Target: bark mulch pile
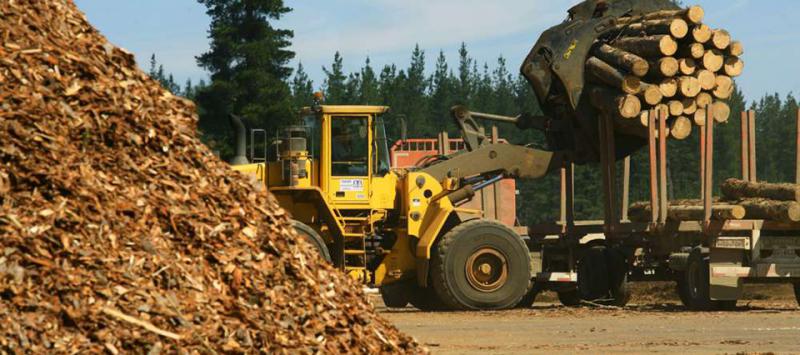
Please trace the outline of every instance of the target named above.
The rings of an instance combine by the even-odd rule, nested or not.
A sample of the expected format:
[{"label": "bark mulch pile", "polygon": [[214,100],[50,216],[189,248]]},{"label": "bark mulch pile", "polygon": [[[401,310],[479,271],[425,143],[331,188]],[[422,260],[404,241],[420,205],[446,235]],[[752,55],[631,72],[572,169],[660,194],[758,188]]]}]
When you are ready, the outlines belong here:
[{"label": "bark mulch pile", "polygon": [[129,352],[148,353],[281,352],[421,352],[417,344],[374,313],[358,284],[325,264],[295,234],[274,198],[215,158],[195,135],[196,117],[192,102],[173,96],[136,68],[132,55],[112,45],[90,25],[71,0],[0,0],[0,326],[0,353]]}]

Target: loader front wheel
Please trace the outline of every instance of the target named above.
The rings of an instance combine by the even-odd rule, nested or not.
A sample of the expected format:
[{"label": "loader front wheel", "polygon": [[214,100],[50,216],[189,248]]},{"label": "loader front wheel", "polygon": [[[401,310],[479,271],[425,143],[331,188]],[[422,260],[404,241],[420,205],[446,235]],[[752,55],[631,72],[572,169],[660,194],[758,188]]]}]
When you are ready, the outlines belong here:
[{"label": "loader front wheel", "polygon": [[508,309],[518,305],[529,289],[530,281],[530,256],[527,248],[520,236],[506,226],[494,221],[482,220],[472,220],[458,225],[448,232],[438,241],[436,251],[433,255],[431,269],[431,279],[433,287],[440,299],[448,308],[468,310]]},{"label": "loader front wheel", "polygon": [[308,243],[312,245],[322,258],[329,263],[333,262],[332,261],[329,251],[326,245],[323,240],[320,236],[314,229],[307,225],[301,222],[292,219],[291,224],[295,229],[297,233],[305,239]]}]

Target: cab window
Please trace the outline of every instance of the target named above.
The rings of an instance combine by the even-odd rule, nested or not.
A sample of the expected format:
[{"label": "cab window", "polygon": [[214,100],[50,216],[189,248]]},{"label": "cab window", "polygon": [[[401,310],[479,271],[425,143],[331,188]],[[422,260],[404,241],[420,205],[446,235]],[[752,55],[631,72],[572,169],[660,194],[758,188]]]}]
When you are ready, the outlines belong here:
[{"label": "cab window", "polygon": [[331,145],[332,176],[368,176],[369,149],[368,130],[368,117],[364,116],[340,116],[334,117],[331,123],[332,138]]}]

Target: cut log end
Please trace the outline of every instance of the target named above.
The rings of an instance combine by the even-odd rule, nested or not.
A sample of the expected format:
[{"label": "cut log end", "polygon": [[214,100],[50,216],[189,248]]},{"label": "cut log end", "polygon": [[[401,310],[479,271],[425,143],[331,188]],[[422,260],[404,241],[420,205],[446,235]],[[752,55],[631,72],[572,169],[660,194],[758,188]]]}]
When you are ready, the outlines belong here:
[{"label": "cut log end", "polygon": [[643,82],[643,89],[639,94],[646,104],[653,106],[661,102],[663,98],[663,95],[660,90],[658,86],[654,85],[644,84]]},{"label": "cut log end", "polygon": [[684,58],[679,60],[679,68],[680,72],[684,75],[690,75],[694,74],[697,69],[697,64],[695,60],[691,58]]},{"label": "cut log end", "polygon": [[716,86],[716,75],[712,72],[708,70],[703,69],[698,71],[695,76],[698,80],[702,89],[705,90],[713,90]]},{"label": "cut log end", "polygon": [[733,92],[734,88],[734,82],[730,77],[722,75],[716,75],[716,86],[713,92],[714,97],[721,99],[726,99],[730,98]]},{"label": "cut log end", "polygon": [[739,57],[743,55],[744,53],[744,48],[742,43],[738,41],[732,41],[728,49],[728,54],[735,57]]},{"label": "cut log end", "polygon": [[705,51],[707,52],[704,55],[702,60],[704,68],[710,71],[715,73],[719,71],[723,67],[724,63],[724,58],[721,52],[715,49]]},{"label": "cut log end", "polygon": [[681,19],[673,19],[670,23],[669,27],[670,33],[674,38],[681,39],[687,36],[689,29],[687,22]]},{"label": "cut log end", "polygon": [[664,80],[659,84],[659,88],[664,98],[670,98],[674,97],[677,93],[678,89],[678,81],[673,78],[669,78]]},{"label": "cut log end", "polygon": [[692,29],[692,37],[695,42],[703,44],[711,40],[712,36],[713,36],[713,32],[710,27],[704,24],[699,24]]},{"label": "cut log end", "polygon": [[692,122],[688,118],[683,116],[678,117],[674,118],[670,126],[670,133],[671,137],[677,140],[683,140],[687,138],[691,135],[692,129]]},{"label": "cut log end", "polygon": [[713,46],[720,50],[724,50],[728,48],[731,42],[731,37],[728,31],[721,29],[713,30],[713,34],[711,40]]},{"label": "cut log end", "polygon": [[714,100],[712,95],[706,92],[702,92],[697,96],[696,100],[698,108],[705,109],[708,105],[712,104]]},{"label": "cut log end", "polygon": [[696,126],[705,126],[707,118],[706,117],[706,110],[702,108],[698,108],[692,117],[694,118],[692,120]]},{"label": "cut log end", "polygon": [[685,16],[686,20],[693,24],[701,24],[704,18],[705,13],[703,7],[696,5],[690,7],[686,10],[686,14]]},{"label": "cut log end", "polygon": [[700,93],[702,89],[699,81],[696,77],[685,76],[678,78],[678,88],[680,93],[685,97],[696,97]]},{"label": "cut log end", "polygon": [[736,57],[729,57],[725,59],[723,70],[725,74],[731,77],[735,77],[741,75],[743,71],[744,66],[744,62],[740,58]]},{"label": "cut log end", "polygon": [[671,116],[678,116],[683,114],[684,108],[682,101],[676,100],[670,100],[667,104],[668,109]]},{"label": "cut log end", "polygon": [[725,123],[729,120],[730,114],[730,109],[729,105],[721,101],[715,101],[712,106],[713,106],[713,112],[714,120],[718,123]]}]

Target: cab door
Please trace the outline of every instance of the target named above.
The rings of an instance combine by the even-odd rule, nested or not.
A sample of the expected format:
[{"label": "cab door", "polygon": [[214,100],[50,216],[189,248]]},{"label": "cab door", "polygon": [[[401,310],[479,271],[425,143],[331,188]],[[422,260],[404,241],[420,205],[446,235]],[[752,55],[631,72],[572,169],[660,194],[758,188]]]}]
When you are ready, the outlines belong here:
[{"label": "cab door", "polygon": [[346,208],[350,206],[357,208],[363,205],[369,205],[369,201],[372,165],[371,159],[372,153],[371,115],[330,115],[330,140],[328,140],[327,154],[329,154],[330,170],[328,189],[329,200],[335,203],[337,208]]}]

